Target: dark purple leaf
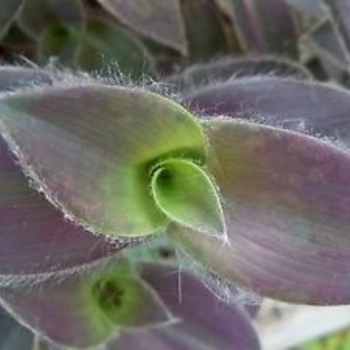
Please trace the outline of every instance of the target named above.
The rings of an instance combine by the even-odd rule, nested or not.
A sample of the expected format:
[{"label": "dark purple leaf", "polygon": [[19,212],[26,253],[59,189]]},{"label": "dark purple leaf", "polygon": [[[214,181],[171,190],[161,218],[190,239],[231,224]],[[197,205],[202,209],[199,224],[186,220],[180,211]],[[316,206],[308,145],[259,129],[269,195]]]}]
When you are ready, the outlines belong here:
[{"label": "dark purple leaf", "polygon": [[283,0],[238,0],[234,1],[220,0],[216,0],[217,4],[231,19],[232,23],[239,38],[242,46],[246,51],[258,53],[270,52],[281,54],[288,54],[292,57],[296,57],[298,53],[296,45],[297,39],[293,21],[289,8]]},{"label": "dark purple leaf", "polygon": [[183,54],[187,54],[187,44],[179,0],[164,1],[154,0],[98,0],[104,8],[119,20],[130,27],[137,32],[144,36],[149,37],[157,42],[173,48],[179,51]]}]

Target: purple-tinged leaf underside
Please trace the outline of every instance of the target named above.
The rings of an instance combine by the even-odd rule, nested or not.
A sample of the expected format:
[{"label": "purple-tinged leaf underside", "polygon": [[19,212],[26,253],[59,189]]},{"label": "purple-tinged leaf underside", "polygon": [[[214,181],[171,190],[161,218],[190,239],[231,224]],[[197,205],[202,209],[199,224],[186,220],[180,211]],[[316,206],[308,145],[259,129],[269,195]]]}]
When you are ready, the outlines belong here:
[{"label": "purple-tinged leaf underside", "polygon": [[291,302],[318,304],[341,304],[350,302],[350,275],[348,267],[350,263],[350,154],[316,138],[276,128],[224,119],[208,119],[204,124],[211,150],[209,154],[208,168],[218,186],[226,222],[228,241],[221,240],[206,236],[199,237],[197,232],[173,225],[169,232],[170,236],[181,245],[186,252],[230,283],[236,283],[267,296]]}]

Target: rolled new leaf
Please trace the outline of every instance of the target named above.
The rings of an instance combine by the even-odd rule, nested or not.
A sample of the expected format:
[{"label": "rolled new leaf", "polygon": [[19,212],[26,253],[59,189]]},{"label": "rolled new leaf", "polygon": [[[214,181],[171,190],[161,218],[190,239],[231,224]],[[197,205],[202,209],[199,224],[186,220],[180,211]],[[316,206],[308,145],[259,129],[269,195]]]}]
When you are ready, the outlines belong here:
[{"label": "rolled new leaf", "polygon": [[158,162],[169,157],[177,157],[204,164],[206,152],[206,143],[202,129],[190,113],[177,104],[165,98],[143,90],[99,85],[58,87],[47,90],[40,89],[2,97],[0,101],[0,119],[2,136],[19,160],[24,172],[33,180],[36,187],[44,192],[47,199],[73,221],[94,232],[113,237],[121,237],[143,236],[162,230],[170,220],[157,206],[149,191],[151,171]]},{"label": "rolled new leaf", "polygon": [[103,266],[93,271],[67,276],[61,280],[54,278],[27,288],[0,288],[0,297],[2,301],[21,322],[33,329],[40,335],[56,343],[71,347],[83,348],[103,343],[123,329],[130,329],[148,327],[171,321],[172,317],[163,303],[152,289],[136,275],[132,268],[124,261],[119,260],[107,266]]},{"label": "rolled new leaf", "polygon": [[156,349],[169,350],[230,350],[234,349],[245,350],[259,350],[260,346],[257,335],[245,313],[238,306],[230,305],[218,300],[202,283],[189,273],[181,272],[173,268],[150,264],[145,264],[140,267],[141,276],[157,293],[178,320],[178,322],[167,326],[131,332],[122,333],[107,345],[107,350],[133,350],[137,349],[152,350]]},{"label": "rolled new leaf", "polygon": [[213,119],[205,123],[205,130],[211,146],[208,167],[220,190],[227,227],[228,242],[224,243],[216,238],[203,235],[198,240],[198,232],[174,225],[168,234],[181,245],[185,251],[204,265],[207,269],[216,273],[230,283],[237,283],[267,296],[291,302],[318,304],[341,304],[350,302],[350,275],[348,267],[350,260],[350,154],[336,147],[315,138],[275,128],[234,121],[229,119]]},{"label": "rolled new leaf", "polygon": [[221,235],[224,231],[224,220],[219,197],[215,188],[209,176],[198,166],[191,161],[179,159],[167,159],[157,164],[157,168],[154,171],[151,184],[152,191],[155,201],[159,208],[168,217],[174,221],[186,226],[214,235]]}]

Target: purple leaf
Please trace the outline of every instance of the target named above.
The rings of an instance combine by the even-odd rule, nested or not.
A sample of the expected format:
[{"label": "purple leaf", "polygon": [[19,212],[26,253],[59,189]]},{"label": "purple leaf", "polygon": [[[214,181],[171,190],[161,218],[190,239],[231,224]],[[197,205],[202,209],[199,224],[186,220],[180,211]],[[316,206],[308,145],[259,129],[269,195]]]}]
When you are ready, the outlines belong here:
[{"label": "purple leaf", "polygon": [[270,52],[282,54],[289,53],[290,56],[297,57],[297,49],[296,45],[297,41],[294,25],[290,11],[284,0],[238,0],[234,1],[222,0],[215,0],[218,6],[230,19],[240,40],[242,47],[248,52],[259,53]]},{"label": "purple leaf", "polygon": [[28,278],[30,273],[34,279],[36,275],[75,268],[80,268],[85,265],[107,256],[126,245],[119,242],[109,243],[102,238],[94,235],[70,222],[40,194],[30,186],[29,179],[25,177],[17,164],[17,160],[9,150],[4,141],[0,139],[0,177],[1,181],[0,192],[0,285],[7,284],[16,284],[23,278]]},{"label": "purple leaf", "polygon": [[202,131],[193,116],[180,106],[172,101],[147,91],[138,89],[97,85],[79,85],[29,91],[1,97],[0,104],[1,133],[19,159],[24,170],[34,182],[36,187],[44,192],[52,204],[59,208],[74,222],[96,233],[112,237],[139,237],[154,233],[163,229],[169,220],[165,214],[160,211],[149,192],[150,174],[159,159],[170,154],[174,156],[181,154],[182,158],[204,161],[205,153],[205,139]]},{"label": "purple leaf", "polygon": [[249,5],[246,0],[228,1],[221,0],[217,1],[218,5],[226,12],[228,13],[234,26],[242,47],[248,52],[256,53],[260,53],[264,52],[264,45],[263,36],[260,29],[259,21],[257,17],[254,13]]},{"label": "purple leaf", "polygon": [[108,266],[102,265],[97,269],[82,273],[58,278],[54,277],[44,282],[33,285],[28,288],[0,288],[0,296],[5,306],[22,322],[34,330],[41,336],[47,338],[56,343],[74,347],[86,347],[103,343],[123,329],[134,329],[168,323],[172,317],[163,303],[152,289],[137,276],[123,260],[110,262]]},{"label": "purple leaf", "polygon": [[182,73],[173,75],[163,80],[169,87],[173,91],[183,93],[181,94],[192,92],[199,88],[203,88],[204,86],[217,84],[237,79],[243,77],[261,75],[271,76],[290,77],[301,79],[312,79],[311,73],[304,67],[295,62],[285,59],[269,56],[263,56],[259,57],[231,58],[228,57],[211,63],[194,65],[183,71]]},{"label": "purple leaf", "polygon": [[350,146],[350,119],[349,115],[350,105],[350,95],[348,91],[339,87],[307,81],[269,77],[253,77],[239,79],[225,84],[204,88],[195,92],[187,94],[183,97],[184,103],[198,115],[214,116],[221,115],[261,121],[267,124],[300,131],[305,130],[323,136],[334,138]]},{"label": "purple leaf", "polygon": [[179,51],[183,54],[187,54],[187,45],[184,25],[179,0],[164,1],[152,0],[98,0],[105,9],[123,23],[129,26],[140,34],[151,38],[155,41],[173,48]]},{"label": "purple leaf", "polygon": [[206,267],[231,283],[238,283],[266,296],[292,302],[316,304],[340,304],[350,302],[350,273],[348,267],[350,263],[350,154],[315,138],[276,128],[225,119],[212,119],[205,123],[206,133],[211,147],[208,168],[220,190],[227,227],[228,242],[213,238],[205,237],[193,231],[174,226],[170,233],[171,237],[180,243],[184,250],[198,260]]},{"label": "purple leaf", "polygon": [[165,303],[179,320],[176,324],[138,332],[123,333],[108,346],[108,350],[152,350],[156,349],[169,350],[230,350],[234,349],[245,350],[256,350],[260,349],[258,338],[246,315],[238,307],[221,302],[201,283],[188,273],[181,273],[175,269],[151,265],[144,265],[141,270],[142,278],[154,288]]},{"label": "purple leaf", "polygon": [[259,19],[261,31],[264,39],[264,44],[265,52],[288,55],[290,57],[298,58],[298,39],[291,11],[284,0],[254,0],[252,1],[248,1],[254,9],[256,15]]}]

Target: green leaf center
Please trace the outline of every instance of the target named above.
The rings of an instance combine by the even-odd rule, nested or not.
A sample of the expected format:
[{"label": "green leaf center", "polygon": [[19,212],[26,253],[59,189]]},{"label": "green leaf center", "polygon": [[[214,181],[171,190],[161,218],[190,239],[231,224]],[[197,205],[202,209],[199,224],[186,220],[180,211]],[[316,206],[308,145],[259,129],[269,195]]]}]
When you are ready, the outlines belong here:
[{"label": "green leaf center", "polygon": [[192,161],[185,159],[167,159],[158,164],[152,173],[151,184],[151,191],[158,208],[171,220],[200,231],[216,235],[220,234],[224,231],[223,216],[219,198],[216,188],[210,178],[203,169]]}]

